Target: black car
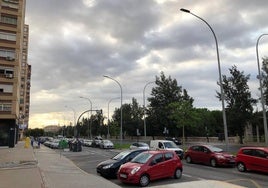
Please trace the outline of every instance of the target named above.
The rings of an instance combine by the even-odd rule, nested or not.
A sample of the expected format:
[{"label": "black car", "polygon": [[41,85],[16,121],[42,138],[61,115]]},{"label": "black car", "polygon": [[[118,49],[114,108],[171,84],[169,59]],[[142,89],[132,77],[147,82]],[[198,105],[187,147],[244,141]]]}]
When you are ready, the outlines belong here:
[{"label": "black car", "polygon": [[97,172],[98,173],[102,176],[108,178],[116,178],[117,173],[121,165],[131,160],[136,156],[142,152],[147,151],[149,150],[141,149],[137,149],[139,150],[127,150],[119,153],[110,159],[109,159],[98,164],[96,168]]}]

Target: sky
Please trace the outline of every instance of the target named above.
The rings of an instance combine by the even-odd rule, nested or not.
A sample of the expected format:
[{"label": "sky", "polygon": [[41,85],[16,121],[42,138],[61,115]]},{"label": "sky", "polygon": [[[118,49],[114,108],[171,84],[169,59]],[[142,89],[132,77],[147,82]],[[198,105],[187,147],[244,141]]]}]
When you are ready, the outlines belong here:
[{"label": "sky", "polygon": [[[139,104],[143,106],[143,91],[146,99],[150,97],[151,89],[155,86],[154,81],[163,71],[165,75],[177,80],[179,86],[187,90],[189,95],[194,98],[194,108],[207,108],[211,110],[222,109],[221,103],[216,97],[216,91],[220,91],[220,87],[216,84],[219,79],[219,73],[216,49],[216,42],[210,29],[205,23],[193,15],[180,11],[181,8],[185,8],[207,21],[216,34],[218,45],[221,71],[222,75],[230,76],[229,69],[234,65],[246,75],[251,75],[248,84],[253,98],[260,98],[259,83],[256,77],[258,74],[256,48],[257,39],[261,34],[268,33],[267,17],[268,7],[268,0],[219,0],[215,1],[207,0],[53,0],[27,0],[25,23],[29,25],[29,39],[28,62],[32,66],[30,110],[29,128],[42,128],[48,125],[62,125],[77,121],[78,116],[83,112],[91,108],[90,103],[91,101],[93,110],[103,110],[104,116],[108,119],[108,105],[110,119],[115,108],[120,108],[120,92],[122,87],[122,103],[131,103],[133,97],[137,99]],[[260,60],[268,55],[268,37],[263,36],[259,42],[258,49]],[[102,76],[107,75],[115,80],[113,80]]]}]

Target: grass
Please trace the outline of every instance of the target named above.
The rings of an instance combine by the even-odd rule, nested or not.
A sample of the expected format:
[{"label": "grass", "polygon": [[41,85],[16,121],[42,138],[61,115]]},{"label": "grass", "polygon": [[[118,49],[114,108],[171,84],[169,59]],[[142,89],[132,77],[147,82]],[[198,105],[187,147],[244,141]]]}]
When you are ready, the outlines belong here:
[{"label": "grass", "polygon": [[129,149],[129,148],[131,144],[122,143],[122,145],[119,143],[115,143],[114,145],[115,149]]}]

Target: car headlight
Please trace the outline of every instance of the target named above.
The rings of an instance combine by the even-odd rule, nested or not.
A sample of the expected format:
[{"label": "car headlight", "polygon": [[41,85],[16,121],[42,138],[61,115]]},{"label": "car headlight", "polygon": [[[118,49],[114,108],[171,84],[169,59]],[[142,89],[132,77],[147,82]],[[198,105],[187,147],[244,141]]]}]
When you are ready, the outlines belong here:
[{"label": "car headlight", "polygon": [[222,155],[217,155],[216,157],[219,159],[224,159],[226,158]]},{"label": "car headlight", "polygon": [[103,166],[103,169],[107,169],[112,167],[113,164],[108,164],[110,165]]},{"label": "car headlight", "polygon": [[132,175],[139,171],[140,167],[135,167],[135,168],[131,170],[131,173]]}]

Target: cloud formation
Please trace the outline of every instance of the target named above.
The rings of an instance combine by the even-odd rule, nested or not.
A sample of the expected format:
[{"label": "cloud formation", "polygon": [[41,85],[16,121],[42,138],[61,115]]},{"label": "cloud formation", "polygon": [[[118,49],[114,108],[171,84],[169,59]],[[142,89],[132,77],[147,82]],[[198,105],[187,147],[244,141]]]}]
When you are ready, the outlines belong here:
[{"label": "cloud formation", "polygon": [[[180,11],[180,8],[185,8],[206,20],[214,30],[218,40],[222,74],[229,75],[228,69],[235,65],[242,71],[252,76],[249,85],[252,92],[252,96],[256,98],[260,95],[258,89],[256,53],[256,41],[261,34],[268,33],[266,14],[268,7],[268,2],[264,0],[255,1],[245,0],[220,0],[216,1],[168,0],[115,0],[111,1],[105,0],[27,0],[26,21],[30,28],[29,49],[29,57],[28,61],[32,66],[32,79],[30,117],[30,127],[41,127],[56,122],[63,124],[72,120],[74,111],[77,116],[83,111],[88,109],[89,103],[84,99],[79,98],[79,96],[87,97],[92,101],[94,109],[102,109],[107,117],[107,106],[110,99],[121,96],[118,84],[102,75],[108,75],[117,80],[122,86],[124,103],[130,103],[132,97],[136,98],[141,105],[143,104],[143,91],[145,84],[156,79],[162,70],[166,75],[178,80],[179,84],[195,99],[194,106],[212,109],[221,109],[221,104],[215,96],[219,88],[217,81],[219,77],[215,45],[215,41],[210,30],[202,21],[191,15]],[[259,46],[260,57],[265,57],[268,47],[268,37],[262,39]],[[116,107],[120,107],[120,100],[114,100],[110,107],[111,111]],[[146,97],[150,94],[153,83],[146,88]]]}]

